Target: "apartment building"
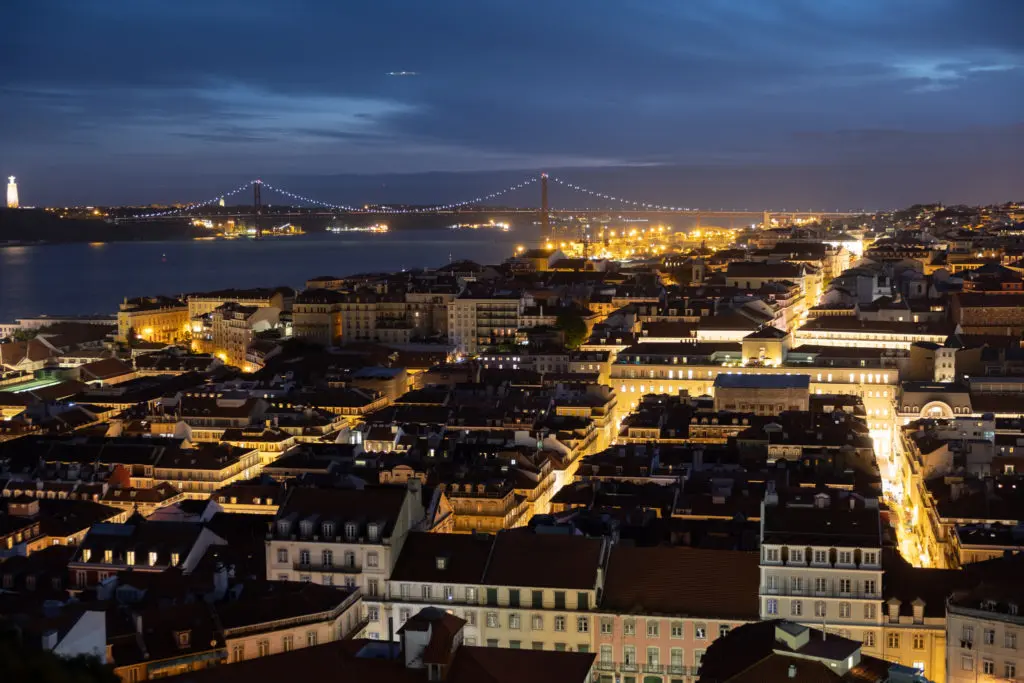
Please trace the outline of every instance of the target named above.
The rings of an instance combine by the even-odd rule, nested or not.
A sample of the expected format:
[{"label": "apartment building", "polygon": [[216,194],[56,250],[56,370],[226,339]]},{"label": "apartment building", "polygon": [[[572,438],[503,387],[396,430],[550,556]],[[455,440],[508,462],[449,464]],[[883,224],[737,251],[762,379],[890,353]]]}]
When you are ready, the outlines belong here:
[{"label": "apartment building", "polygon": [[1024,641],[1024,616],[1019,612],[1024,596],[1018,580],[985,583],[952,595],[948,601],[946,623],[947,660],[948,670],[946,680],[950,683],[993,683],[997,681],[1020,681],[1024,676]]},{"label": "apartment building", "polygon": [[275,306],[255,307],[229,302],[215,308],[211,313],[211,349],[203,349],[211,352],[225,364],[239,368],[246,372],[254,372],[257,368],[247,361],[248,349],[258,333],[270,330],[278,325],[281,310]]},{"label": "apartment building", "polygon": [[125,298],[119,306],[117,317],[117,341],[128,342],[130,334],[146,342],[173,343],[187,338],[190,332],[188,304],[181,300],[159,296],[157,297],[143,297],[132,299]]},{"label": "apartment building", "polygon": [[516,529],[492,535],[413,534],[388,587],[388,605],[382,605],[396,627],[415,612],[416,605],[430,604],[460,615],[467,623],[467,637],[484,646],[505,648],[584,652],[592,652],[595,615],[602,589],[609,548],[607,540],[568,535],[559,530]]},{"label": "apartment building", "polygon": [[725,550],[708,550],[685,547],[638,547],[618,545],[611,550],[603,596],[596,617],[595,645],[597,656],[598,683],[692,683],[699,678],[704,652],[717,639],[738,626],[758,619],[757,587],[759,574],[757,553]]},{"label": "apartment building", "polygon": [[256,308],[275,308],[281,311],[290,310],[294,302],[295,292],[289,287],[278,287],[276,288],[231,289],[189,294],[187,298],[189,319],[193,321],[204,315],[211,313],[216,309],[226,304],[235,304],[243,307]]},{"label": "apartment building", "polygon": [[[425,513],[422,498],[422,483],[417,479],[411,479],[406,486],[370,486],[360,489],[321,489],[293,487],[280,505],[266,543],[267,579],[281,581],[300,581],[359,588],[368,602],[385,594],[386,585],[409,531],[423,523]],[[372,608],[368,608],[368,632],[379,634],[386,625]]]},{"label": "apartment building", "polygon": [[486,350],[514,344],[516,332],[519,327],[519,319],[525,302],[519,293],[505,292],[486,294],[463,293],[448,304],[448,340],[461,354],[473,355]]}]

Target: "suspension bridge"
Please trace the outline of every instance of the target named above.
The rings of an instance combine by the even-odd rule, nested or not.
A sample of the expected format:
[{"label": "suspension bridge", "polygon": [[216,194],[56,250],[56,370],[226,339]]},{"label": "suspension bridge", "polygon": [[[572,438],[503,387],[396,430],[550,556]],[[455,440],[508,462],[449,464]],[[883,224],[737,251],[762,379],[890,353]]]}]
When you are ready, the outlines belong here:
[{"label": "suspension bridge", "polygon": [[[550,233],[550,218],[565,215],[601,215],[611,213],[627,216],[645,214],[671,214],[695,217],[698,227],[703,218],[755,219],[764,225],[770,225],[772,220],[839,218],[870,213],[863,210],[782,210],[716,209],[667,205],[614,195],[589,188],[546,173],[541,173],[498,190],[460,201],[424,206],[374,204],[358,206],[330,202],[302,195],[260,179],[253,179],[231,190],[218,194],[207,200],[159,211],[153,211],[115,218],[115,222],[132,222],[205,217],[209,214],[219,217],[254,217],[257,223],[268,207],[263,200],[264,190],[281,197],[286,203],[274,206],[273,215],[279,217],[321,215],[332,216],[343,214],[376,215],[437,214],[498,210],[504,213],[538,214],[544,234]],[[497,208],[488,204],[494,200],[515,193],[521,196],[522,190],[537,185],[540,189],[539,205],[523,207],[505,206]],[[587,204],[573,207],[551,207],[549,199],[549,187],[551,183],[569,190],[575,195],[587,199]],[[210,214],[203,209],[225,206],[228,199],[250,190],[252,194],[252,205],[232,204],[230,211]],[[603,204],[596,208],[593,203]]]}]

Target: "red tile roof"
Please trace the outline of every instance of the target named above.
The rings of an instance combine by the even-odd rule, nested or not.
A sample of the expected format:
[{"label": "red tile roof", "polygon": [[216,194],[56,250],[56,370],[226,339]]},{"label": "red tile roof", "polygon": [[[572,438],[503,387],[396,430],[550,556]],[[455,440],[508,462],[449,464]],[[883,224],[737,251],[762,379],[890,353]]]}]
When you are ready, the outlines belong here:
[{"label": "red tile roof", "polygon": [[685,547],[635,547],[616,545],[611,552],[601,609],[616,612],[640,614],[664,614],[710,618],[753,620],[758,619],[759,554],[755,552],[701,549]]}]

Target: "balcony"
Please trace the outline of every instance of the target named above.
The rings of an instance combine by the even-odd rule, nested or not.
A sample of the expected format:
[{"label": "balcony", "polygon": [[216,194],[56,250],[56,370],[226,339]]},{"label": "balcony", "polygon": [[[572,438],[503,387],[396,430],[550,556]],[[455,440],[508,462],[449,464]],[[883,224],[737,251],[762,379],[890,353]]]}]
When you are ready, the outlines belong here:
[{"label": "balcony", "polygon": [[616,667],[614,662],[608,661],[598,661],[596,665],[596,669],[603,671],[614,671]]},{"label": "balcony", "polygon": [[346,564],[329,564],[295,561],[292,566],[295,571],[333,573],[357,574],[362,572],[362,566],[355,564],[348,565]]},{"label": "balcony", "polygon": [[669,665],[667,668],[667,672],[671,675],[687,675],[687,667],[680,665]]},{"label": "balcony", "polygon": [[620,671],[629,673],[630,672],[635,673],[639,671],[639,666],[635,663],[625,663],[625,662],[620,665]]},{"label": "balcony", "polygon": [[642,669],[644,673],[660,674],[664,672],[666,666],[658,664],[647,663],[643,665]]}]

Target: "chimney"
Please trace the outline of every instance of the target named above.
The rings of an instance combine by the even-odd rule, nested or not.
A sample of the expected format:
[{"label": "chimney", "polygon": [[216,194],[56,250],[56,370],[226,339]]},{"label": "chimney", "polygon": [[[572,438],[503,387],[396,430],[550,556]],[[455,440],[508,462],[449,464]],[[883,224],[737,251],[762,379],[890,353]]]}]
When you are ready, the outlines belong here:
[{"label": "chimney", "polygon": [[788,679],[795,679],[797,674],[797,668],[795,664],[790,664],[788,668]]}]

